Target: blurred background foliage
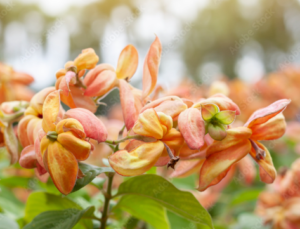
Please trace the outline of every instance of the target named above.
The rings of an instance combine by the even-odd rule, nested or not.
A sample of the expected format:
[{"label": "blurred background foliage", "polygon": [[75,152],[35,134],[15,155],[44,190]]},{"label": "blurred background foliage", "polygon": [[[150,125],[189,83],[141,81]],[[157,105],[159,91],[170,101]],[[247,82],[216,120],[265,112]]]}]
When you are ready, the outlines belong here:
[{"label": "blurred background foliage", "polygon": [[[190,77],[198,83],[209,83],[223,74],[231,78],[239,77],[246,81],[253,82],[259,79],[267,72],[277,70],[281,63],[299,63],[299,43],[300,31],[298,25],[300,6],[298,0],[219,0],[203,1],[189,0],[185,2],[164,0],[142,1],[131,0],[99,1],[87,1],[83,4],[70,4],[61,11],[59,1],[54,1],[45,6],[45,1],[37,0],[26,1],[6,0],[0,3],[0,36],[1,60],[30,73],[37,79],[33,87],[37,90],[54,83],[55,79],[54,74],[66,61],[75,57],[85,48],[90,47],[94,48],[100,57],[100,62],[106,62],[116,66],[119,53],[126,44],[132,43],[139,49],[141,64],[155,33],[160,37],[163,47],[163,54],[160,71],[160,83],[167,87],[171,87],[180,82],[184,76]],[[141,65],[132,82],[139,85],[141,77]]]}]

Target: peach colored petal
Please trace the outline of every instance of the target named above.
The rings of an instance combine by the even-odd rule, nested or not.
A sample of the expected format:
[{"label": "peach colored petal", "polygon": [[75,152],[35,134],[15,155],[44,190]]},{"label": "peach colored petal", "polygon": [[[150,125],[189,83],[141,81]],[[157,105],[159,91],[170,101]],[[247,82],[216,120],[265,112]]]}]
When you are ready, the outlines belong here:
[{"label": "peach colored petal", "polygon": [[186,142],[190,149],[194,150],[198,150],[204,145],[205,127],[204,121],[203,121],[201,117],[201,113],[198,109],[194,108],[189,108],[181,113],[179,116],[178,121],[178,126],[181,133]]},{"label": "peach colored petal", "polygon": [[[42,129],[38,132],[38,136],[35,141],[34,146],[35,151],[36,155],[36,158],[41,167],[44,168],[43,159],[41,151],[41,141],[46,134]],[[43,140],[45,145],[45,141],[46,141],[47,145],[49,142],[49,140]],[[40,169],[39,170],[40,172]]]},{"label": "peach colored petal", "polygon": [[251,139],[258,140],[274,140],[279,138],[283,136],[286,130],[286,123],[283,114],[279,114],[274,117],[270,119],[266,122],[261,124],[255,125],[251,127],[253,133],[251,137]]},{"label": "peach colored petal", "polygon": [[43,157],[44,163],[54,183],[57,188],[62,194],[67,195],[72,191],[74,186],[77,179],[78,169],[78,163],[74,155],[64,148],[59,142],[55,141],[50,143]]},{"label": "peach colored petal", "polygon": [[28,137],[27,127],[29,122],[36,117],[32,115],[28,115],[21,119],[18,125],[18,137],[20,142],[23,147],[25,147],[31,144]]},{"label": "peach colored petal", "polygon": [[251,157],[247,155],[246,157],[245,157],[237,163],[237,167],[238,167],[240,173],[244,179],[247,185],[248,183],[248,185],[252,184],[255,179],[256,175],[256,171],[255,167],[254,162],[251,158]]},{"label": "peach colored petal", "polygon": [[30,107],[32,107],[37,113],[42,115],[43,111],[43,105],[46,98],[51,92],[55,91],[55,88],[53,87],[47,87],[40,91],[32,97],[31,101],[30,102]]},{"label": "peach colored petal", "polygon": [[225,177],[231,166],[240,160],[248,154],[251,150],[251,146],[250,141],[246,139],[247,140],[242,140],[237,144],[231,147],[222,150],[216,151],[208,156],[205,161],[201,169],[200,173],[199,182],[199,186],[198,191],[202,191],[211,185],[217,184],[219,182]]},{"label": "peach colored petal", "polygon": [[84,129],[81,123],[77,120],[73,118],[68,118],[60,121],[56,126],[56,131],[58,134],[66,132],[72,132],[76,137],[84,140],[86,137],[86,133],[85,135]]},{"label": "peach colored petal", "polygon": [[136,49],[133,45],[127,45],[122,51],[119,57],[116,73],[118,79],[127,79],[129,80],[134,74],[137,68],[138,64],[138,53]]},{"label": "peach colored petal", "polygon": [[112,168],[119,174],[123,176],[130,176],[139,175],[144,173],[149,170],[153,166],[154,166],[157,161],[161,155],[164,148],[164,144],[160,141],[155,142],[142,144],[133,151],[129,152],[125,150],[118,151],[109,157],[109,162]]},{"label": "peach colored petal", "polygon": [[279,100],[273,103],[267,107],[260,109],[253,113],[244,126],[252,127],[252,126],[264,123],[266,122],[273,117],[280,113],[284,111],[287,106],[291,101],[292,100],[285,99],[281,99],[283,100]]},{"label": "peach colored petal", "polygon": [[169,176],[172,178],[176,177],[180,178],[183,178],[188,176],[194,173],[199,173],[200,170],[205,160],[206,159],[194,159],[192,160],[180,160],[176,165],[175,171]]},{"label": "peach colored petal", "polygon": [[167,132],[163,137],[161,140],[162,141],[170,147],[170,149],[174,150],[174,151],[177,157],[179,150],[184,142],[184,140],[180,132],[174,128],[173,128]]},{"label": "peach colored petal", "polygon": [[19,72],[13,72],[13,74],[11,76],[11,80],[13,83],[17,83],[25,85],[27,85],[31,84],[34,80],[34,78],[30,75],[25,73]]},{"label": "peach colored petal", "polygon": [[156,37],[155,41],[152,43],[148,52],[144,63],[143,74],[143,98],[146,98],[154,89],[156,85],[158,73],[158,69],[159,67],[162,49],[160,41],[158,37]]},{"label": "peach colored petal", "polygon": [[82,50],[82,53],[74,60],[74,64],[77,68],[77,70],[78,72],[85,69],[90,69],[94,68],[99,60],[99,58],[96,54],[94,50],[91,48],[86,49]]},{"label": "peach colored petal", "polygon": [[187,105],[181,100],[177,100],[173,101],[165,101],[159,105],[154,108],[156,112],[162,112],[166,114],[167,115],[171,116],[173,120],[176,120],[180,114],[182,112],[187,109]]}]

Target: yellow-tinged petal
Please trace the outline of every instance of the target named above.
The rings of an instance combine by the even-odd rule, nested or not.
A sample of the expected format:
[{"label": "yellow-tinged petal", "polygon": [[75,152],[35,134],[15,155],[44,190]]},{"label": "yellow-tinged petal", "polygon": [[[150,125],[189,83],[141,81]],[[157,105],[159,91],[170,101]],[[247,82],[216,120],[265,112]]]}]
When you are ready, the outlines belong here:
[{"label": "yellow-tinged petal", "polygon": [[65,195],[69,194],[73,189],[76,182],[77,177],[79,168],[78,167],[78,163],[74,155],[66,149],[59,143],[59,142],[55,141],[50,143],[43,157],[44,163],[55,185],[60,192]]},{"label": "yellow-tinged petal", "polygon": [[265,153],[265,157],[263,158],[258,159],[256,153],[255,149],[252,146],[250,154],[255,161],[257,162],[260,167],[259,172],[260,170],[260,176],[261,180],[265,183],[273,183],[274,179],[275,181],[276,175],[277,173],[275,168],[274,167],[271,155],[267,148],[262,144],[256,141],[254,141],[258,147],[264,151]]},{"label": "yellow-tinged petal", "polygon": [[161,54],[162,50],[161,43],[158,37],[156,37],[155,41],[152,43],[148,52],[144,63],[143,74],[143,99],[147,97],[154,89],[156,85],[158,73],[159,63],[160,65]]},{"label": "yellow-tinged petal", "polygon": [[40,143],[40,152],[42,156],[43,157],[48,148],[49,144],[53,142],[46,137],[48,136],[44,136],[43,138],[42,136],[42,139]]},{"label": "yellow-tinged petal", "polygon": [[151,137],[158,139],[161,139],[163,136],[163,129],[159,120],[159,118],[157,114],[154,109],[148,109],[139,115],[138,119],[132,129],[135,133],[141,135]]},{"label": "yellow-tinged petal", "polygon": [[56,132],[59,134],[70,131],[75,135],[76,135],[76,137],[81,139],[85,139],[86,135],[85,134],[84,129],[81,123],[77,120],[73,118],[66,118],[68,119],[64,119],[59,122],[56,127]]},{"label": "yellow-tinged petal", "polygon": [[92,48],[90,48],[82,50],[82,53],[74,60],[74,64],[77,68],[77,72],[84,69],[90,69],[94,68],[99,60],[99,58],[95,52]]},{"label": "yellow-tinged petal", "polygon": [[[55,88],[53,87],[48,87],[40,91],[32,97],[29,108],[26,110],[25,115],[30,114],[37,115],[35,116],[42,115],[43,111],[43,105],[46,98],[50,93],[55,91]],[[34,112],[32,110],[33,108]]]},{"label": "yellow-tinged petal", "polygon": [[116,71],[117,77],[119,79],[130,79],[134,74],[137,68],[138,64],[138,53],[136,49],[133,45],[127,45],[122,51],[119,57],[118,63]]},{"label": "yellow-tinged petal", "polygon": [[67,133],[62,133],[58,135],[57,140],[61,145],[75,156],[77,160],[81,161],[85,160],[89,157],[91,150],[91,144],[88,142],[84,140],[82,140],[76,137],[75,135],[70,132],[65,132]]},{"label": "yellow-tinged petal", "polygon": [[250,138],[252,133],[251,129],[244,127],[237,127],[239,128],[235,128],[227,130],[227,134],[226,138],[221,141],[215,141],[207,150],[207,156],[208,156],[215,153],[215,152],[219,152],[227,149],[233,147],[239,143]]},{"label": "yellow-tinged petal", "polygon": [[165,134],[161,140],[162,141],[167,144],[170,148],[174,150],[176,155],[178,154],[179,150],[184,142],[184,140],[180,132],[174,128],[173,128]]},{"label": "yellow-tinged petal", "polygon": [[132,151],[130,152],[123,150],[119,151],[115,153],[109,157],[109,162],[112,168],[119,174],[123,176],[130,176],[139,175],[144,173],[149,170],[153,166],[154,166],[157,161],[161,155],[164,149],[164,144],[160,141],[150,143],[146,143],[141,145]]},{"label": "yellow-tinged petal", "polygon": [[252,134],[251,139],[258,140],[274,140],[279,138],[283,136],[285,132],[286,128],[286,123],[283,114],[279,114],[274,117],[270,119],[266,122],[261,124],[252,126],[251,128],[253,133]]},{"label": "yellow-tinged petal", "polygon": [[170,131],[173,126],[173,121],[171,116],[164,114],[166,113],[160,112],[156,112],[158,116],[160,122],[162,126],[167,127],[163,129],[166,131],[164,131],[164,135],[169,131]]},{"label": "yellow-tinged petal", "polygon": [[46,133],[50,131],[55,131],[56,129],[56,124],[58,116],[60,109],[60,92],[58,91],[54,91],[49,94],[45,100],[43,108],[43,120],[42,125],[43,129]]},{"label": "yellow-tinged petal", "polygon": [[242,140],[237,144],[233,146],[223,150],[217,151],[209,155],[206,159],[201,169],[200,173],[199,182],[199,186],[198,191],[204,191],[208,187],[217,183],[225,177],[231,166],[240,160],[244,157],[249,153],[251,149],[251,143],[247,138],[246,140]]},{"label": "yellow-tinged petal", "polygon": [[187,105],[181,100],[177,100],[173,101],[165,101],[158,106],[154,108],[156,112],[162,112],[172,117],[172,119],[176,120],[180,114],[182,112],[187,109]]}]

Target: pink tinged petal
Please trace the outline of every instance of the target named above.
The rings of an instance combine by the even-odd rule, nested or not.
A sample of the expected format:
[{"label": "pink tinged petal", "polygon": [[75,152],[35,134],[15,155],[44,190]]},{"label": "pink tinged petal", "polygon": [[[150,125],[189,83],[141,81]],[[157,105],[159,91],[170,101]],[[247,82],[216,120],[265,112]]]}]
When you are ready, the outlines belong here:
[{"label": "pink tinged petal", "polygon": [[195,108],[189,108],[181,113],[179,116],[178,121],[178,126],[181,133],[186,142],[190,149],[194,150],[199,149],[204,145],[205,127],[204,121],[202,120],[201,116],[201,112]]},{"label": "pink tinged petal", "polygon": [[203,120],[207,122],[209,121],[220,111],[218,106],[214,104],[202,104],[201,107],[201,112]]},{"label": "pink tinged petal", "polygon": [[108,136],[107,130],[105,126],[100,119],[99,119],[91,112],[85,109],[81,108],[74,108],[76,109],[71,109],[66,112],[64,116],[64,118],[73,118],[79,121],[83,127],[86,135],[89,138],[91,138],[98,141],[99,142],[104,142],[107,138],[107,134]]},{"label": "pink tinged petal", "polygon": [[[41,168],[41,170],[37,169],[40,167],[36,167],[38,168],[35,168],[35,173],[37,177],[41,182],[45,183],[47,182],[49,178],[49,174],[47,172],[44,168]],[[37,166],[39,165],[38,163]]]},{"label": "pink tinged petal", "polygon": [[85,91],[84,95],[87,96],[91,97],[96,96],[103,96],[107,93],[112,89],[117,86],[117,82],[118,80],[116,76],[116,73],[114,69],[111,65],[105,64],[101,64],[97,66],[97,67],[90,71],[88,73],[85,77],[83,81],[87,88]]},{"label": "pink tinged petal", "polygon": [[63,79],[60,84],[59,87],[65,95],[68,95],[70,91],[70,89],[69,85],[72,79],[73,84],[74,82],[75,84],[76,74],[76,73],[72,71],[68,71]]},{"label": "pink tinged petal", "polygon": [[157,81],[158,70],[160,62],[162,49],[160,41],[158,37],[156,37],[155,41],[152,43],[148,52],[144,63],[143,76],[143,98],[146,98],[154,89],[156,85]]},{"label": "pink tinged petal", "polygon": [[226,128],[227,127],[222,124],[216,123],[217,124],[211,123],[209,123],[207,127],[208,132],[209,134],[214,140],[221,141],[227,136]]},{"label": "pink tinged petal", "polygon": [[[47,134],[42,130],[41,130],[38,132],[38,136],[35,141],[34,146],[35,151],[36,155],[36,158],[40,167],[44,168],[43,158],[42,155],[40,147],[40,145],[42,138]],[[40,172],[39,166],[37,166],[39,170]]]},{"label": "pink tinged petal", "polygon": [[161,156],[157,161],[154,166],[159,167],[165,166],[169,163],[170,159],[170,157],[168,156]]},{"label": "pink tinged petal", "polygon": [[162,112],[166,114],[167,115],[171,116],[173,120],[176,120],[180,114],[182,112],[187,109],[187,105],[181,100],[177,100],[173,101],[165,101],[158,106],[153,109],[158,112]]},{"label": "pink tinged petal", "polygon": [[122,51],[119,57],[118,63],[116,71],[117,77],[119,79],[127,79],[129,80],[134,74],[137,68],[138,64],[138,53],[136,49],[133,45],[127,45]]},{"label": "pink tinged petal", "polygon": [[130,86],[126,81],[121,79],[119,82],[120,97],[123,114],[123,118],[127,129],[128,130],[132,129],[133,126],[138,117],[138,114],[135,105],[135,99]]},{"label": "pink tinged petal", "polygon": [[36,131],[38,127],[40,127],[42,120],[35,117],[36,118],[31,119],[28,124],[27,127],[27,135],[31,146],[32,145],[33,145],[35,140],[36,132],[34,131]]},{"label": "pink tinged petal", "polygon": [[251,157],[247,155],[246,157],[245,157],[237,163],[237,166],[239,170],[239,172],[245,181],[248,185],[252,184],[255,179],[256,175],[256,171],[255,167],[254,162],[251,158]]},{"label": "pink tinged petal", "polygon": [[119,174],[123,176],[130,176],[139,175],[144,173],[154,166],[157,161],[161,155],[164,149],[164,144],[160,141],[152,143],[146,143],[141,145],[132,151],[130,152],[123,150],[119,151],[115,153],[109,157],[109,162],[112,168]]},{"label": "pink tinged petal", "polygon": [[182,101],[179,97],[175,96],[169,96],[161,98],[160,98],[150,102],[151,103],[147,103],[140,111],[140,113],[141,113],[146,110],[151,108],[155,108],[157,107],[166,101]]},{"label": "pink tinged petal", "polygon": [[238,115],[240,114],[240,110],[238,106],[230,99],[226,96],[222,94],[216,94],[206,99],[201,101],[193,105],[193,107],[198,108],[203,104],[212,103],[218,106],[220,110],[221,111],[225,110],[229,110],[236,111],[236,115]]},{"label": "pink tinged petal", "polygon": [[228,110],[226,111],[221,111],[215,115],[215,117],[218,121],[220,123],[225,125],[229,125],[229,124],[233,123],[236,117],[236,111],[232,111]]},{"label": "pink tinged petal", "polygon": [[20,142],[23,147],[30,145],[30,142],[28,137],[27,128],[28,124],[31,120],[32,119],[36,117],[32,115],[26,115],[25,117],[21,119],[18,125],[18,137]]},{"label": "pink tinged petal", "polygon": [[97,109],[97,106],[91,97],[85,96],[83,91],[81,88],[74,86],[72,86],[70,85],[71,94],[70,94],[74,103],[75,106],[71,107],[72,108],[76,108],[76,107],[80,108],[84,108],[87,109],[92,112],[95,113]]},{"label": "pink tinged petal", "polygon": [[278,114],[284,111],[287,106],[287,105],[292,101],[287,99],[283,99],[275,102],[267,107],[260,109],[253,113],[244,126],[252,127],[253,126],[264,123]]},{"label": "pink tinged petal", "polygon": [[274,117],[270,119],[266,122],[261,124],[255,125],[251,127],[253,133],[251,137],[251,139],[258,140],[274,140],[279,138],[283,136],[285,132],[286,128],[286,123],[283,114],[279,114]]},{"label": "pink tinged petal", "polygon": [[57,89],[57,91],[52,92],[46,97],[43,108],[43,120],[42,124],[43,128],[46,133],[50,131],[55,131],[56,127],[55,125],[58,120],[58,116],[60,112],[60,93]]},{"label": "pink tinged petal", "polygon": [[34,146],[33,145],[29,145],[22,150],[19,161],[20,166],[24,168],[31,169],[36,167],[37,160]]},{"label": "pink tinged petal", "polygon": [[256,143],[257,146],[265,152],[265,157],[263,158],[258,159],[257,156],[256,151],[252,146],[250,154],[255,161],[257,162],[260,167],[260,169],[259,167],[261,181],[262,181],[265,183],[273,183],[276,177],[276,175],[277,173],[275,168],[274,167],[270,153],[266,147],[262,144],[256,141],[253,142]]},{"label": "pink tinged petal", "polygon": [[200,172],[199,182],[199,186],[198,190],[203,191],[211,185],[217,184],[219,182],[224,178],[232,165],[233,165],[244,157],[249,153],[251,149],[251,145],[249,140],[241,140],[240,143],[226,149],[218,151],[216,151],[208,156],[203,165]]},{"label": "pink tinged petal", "polygon": [[200,170],[205,160],[205,159],[196,159],[192,160],[180,160],[176,165],[175,171],[169,176],[172,178],[177,177],[179,178],[183,178],[195,173],[199,173]]},{"label": "pink tinged petal", "polygon": [[11,158],[10,162],[11,164],[15,164],[18,160],[19,158],[19,154],[18,150],[19,144],[16,136],[14,132],[14,130],[12,124],[8,124],[8,126],[4,128],[3,133],[4,138],[4,142],[8,152],[9,153]]},{"label": "pink tinged petal", "polygon": [[207,158],[206,157],[206,151],[208,147],[206,143],[198,150],[192,150],[188,147],[186,143],[184,143],[180,149],[179,151],[179,155],[181,160],[199,159]]}]

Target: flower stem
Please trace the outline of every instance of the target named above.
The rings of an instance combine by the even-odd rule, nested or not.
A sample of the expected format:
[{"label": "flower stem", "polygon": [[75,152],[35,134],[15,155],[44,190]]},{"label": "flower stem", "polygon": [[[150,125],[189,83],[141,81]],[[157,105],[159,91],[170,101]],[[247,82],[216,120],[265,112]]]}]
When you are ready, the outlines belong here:
[{"label": "flower stem", "polygon": [[105,196],[105,201],[103,210],[101,220],[101,224],[100,229],[105,229],[108,217],[109,211],[109,205],[110,201],[112,198],[111,189],[112,191],[112,185],[114,174],[115,173],[109,173],[108,176],[108,183],[107,190],[104,196]]}]

